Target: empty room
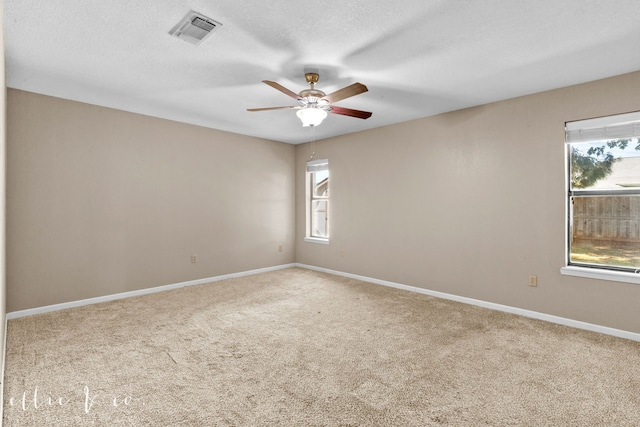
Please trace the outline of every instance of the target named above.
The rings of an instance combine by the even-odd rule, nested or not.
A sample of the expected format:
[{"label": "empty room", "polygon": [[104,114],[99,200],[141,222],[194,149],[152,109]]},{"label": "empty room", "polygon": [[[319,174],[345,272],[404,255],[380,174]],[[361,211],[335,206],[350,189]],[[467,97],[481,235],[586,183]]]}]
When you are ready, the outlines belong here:
[{"label": "empty room", "polygon": [[640,426],[640,89],[640,2],[628,0],[588,2],[581,1],[435,0],[295,2],[181,1],[2,0],[1,128],[2,201],[0,301],[2,355],[2,423],[7,426],[565,426]]}]

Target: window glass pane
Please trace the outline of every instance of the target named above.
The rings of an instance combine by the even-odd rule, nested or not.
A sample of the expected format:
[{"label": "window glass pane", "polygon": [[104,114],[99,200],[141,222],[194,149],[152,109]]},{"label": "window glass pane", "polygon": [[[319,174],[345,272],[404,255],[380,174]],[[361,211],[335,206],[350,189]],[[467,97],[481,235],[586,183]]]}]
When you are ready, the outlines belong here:
[{"label": "window glass pane", "polygon": [[328,219],[327,215],[328,209],[328,200],[315,200],[311,202],[312,211],[311,214],[311,237],[328,237]]},{"label": "window glass pane", "polygon": [[328,183],[329,173],[327,169],[326,171],[322,171],[316,172],[311,173],[312,181],[313,197],[328,197]]},{"label": "window glass pane", "polygon": [[309,188],[307,188],[308,208],[308,229],[309,237],[329,238],[328,210],[329,204],[329,172],[326,161],[325,163],[313,168],[308,167]]},{"label": "window glass pane", "polygon": [[570,182],[571,190],[579,190],[583,189],[594,190],[611,190],[640,189],[640,142],[638,138],[612,140],[570,144]]},{"label": "window glass pane", "polygon": [[570,217],[569,258],[571,263],[622,269],[640,269],[640,142],[638,138],[627,138],[575,143],[569,144],[569,184],[571,192]]},{"label": "window glass pane", "polygon": [[576,263],[636,269],[640,268],[640,195],[598,195],[596,196],[576,196],[572,198],[571,213],[570,262]]},{"label": "window glass pane", "polygon": [[633,271],[640,268],[640,140],[637,136],[637,119],[635,112],[631,122],[618,116],[614,116],[567,124],[567,133],[569,164],[569,264],[600,268]]}]

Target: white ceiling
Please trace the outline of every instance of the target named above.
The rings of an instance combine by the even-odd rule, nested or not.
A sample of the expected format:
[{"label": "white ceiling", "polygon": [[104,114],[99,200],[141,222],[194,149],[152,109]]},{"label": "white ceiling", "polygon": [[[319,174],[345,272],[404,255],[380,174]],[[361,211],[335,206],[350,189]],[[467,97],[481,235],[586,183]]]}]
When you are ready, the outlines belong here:
[{"label": "white ceiling", "polygon": [[[294,144],[368,129],[509,98],[640,70],[640,0],[329,0],[318,1],[280,0],[243,1],[233,0],[108,0],[4,0],[7,85],[14,88]],[[271,79],[296,92],[308,87],[304,79],[305,70],[321,73],[317,88],[328,93],[358,81],[368,86],[369,92],[337,102],[337,106],[372,111],[374,116],[366,120],[331,114],[317,129],[303,128],[293,109],[247,113],[246,108],[295,105],[295,100],[260,82]],[[199,47],[170,36],[168,32],[191,8],[223,24]]]}]

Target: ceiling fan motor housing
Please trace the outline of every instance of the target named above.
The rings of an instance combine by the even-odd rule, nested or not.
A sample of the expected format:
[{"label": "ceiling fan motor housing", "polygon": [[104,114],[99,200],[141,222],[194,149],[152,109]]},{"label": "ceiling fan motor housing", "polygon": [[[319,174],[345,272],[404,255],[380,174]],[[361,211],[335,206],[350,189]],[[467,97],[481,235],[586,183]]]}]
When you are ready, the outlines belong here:
[{"label": "ceiling fan motor housing", "polygon": [[308,89],[301,91],[299,94],[300,97],[305,98],[313,97],[316,98],[322,98],[326,96],[326,94],[322,91],[314,89]]},{"label": "ceiling fan motor housing", "polygon": [[315,73],[306,73],[305,76],[306,81],[311,85],[310,89],[302,90],[299,94],[300,97],[306,99],[307,103],[305,104],[315,104],[321,98],[325,97],[327,95],[322,91],[315,89],[315,85],[319,80],[319,74]]}]

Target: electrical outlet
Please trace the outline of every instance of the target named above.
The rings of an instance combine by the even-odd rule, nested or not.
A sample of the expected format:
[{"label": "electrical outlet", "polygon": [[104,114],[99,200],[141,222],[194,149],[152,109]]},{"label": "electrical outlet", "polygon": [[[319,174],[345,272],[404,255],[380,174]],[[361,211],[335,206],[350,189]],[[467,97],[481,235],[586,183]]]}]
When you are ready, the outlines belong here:
[{"label": "electrical outlet", "polygon": [[191,262],[193,263],[197,263],[198,261],[198,255],[196,254],[192,254],[191,257]]},{"label": "electrical outlet", "polygon": [[529,275],[529,280],[528,285],[532,287],[537,287],[537,276],[533,275],[531,275],[530,277]]}]

